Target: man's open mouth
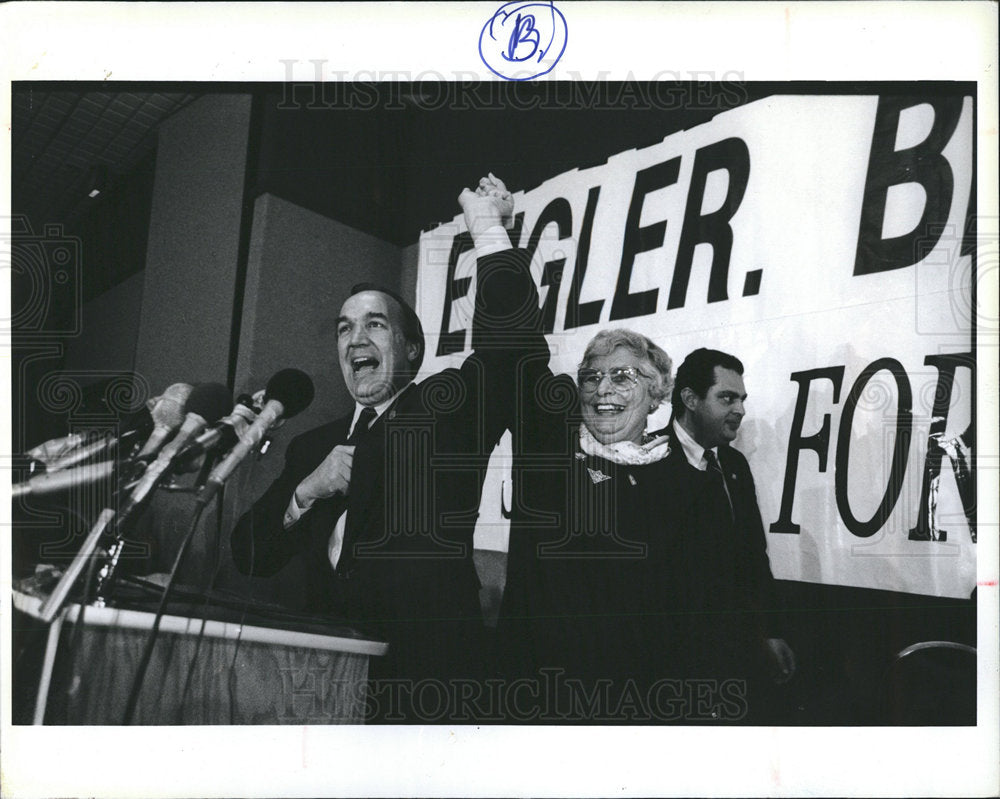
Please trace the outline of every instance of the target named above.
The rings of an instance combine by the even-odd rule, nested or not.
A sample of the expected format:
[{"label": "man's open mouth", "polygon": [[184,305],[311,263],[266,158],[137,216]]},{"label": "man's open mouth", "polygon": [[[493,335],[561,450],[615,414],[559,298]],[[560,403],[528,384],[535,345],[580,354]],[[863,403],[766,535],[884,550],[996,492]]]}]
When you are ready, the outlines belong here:
[{"label": "man's open mouth", "polygon": [[361,374],[370,371],[374,371],[379,365],[379,361],[375,358],[371,356],[364,356],[360,357],[354,358],[351,361],[352,368],[355,374]]},{"label": "man's open mouth", "polygon": [[617,415],[625,410],[625,406],[613,403],[599,403],[594,406],[598,415]]}]

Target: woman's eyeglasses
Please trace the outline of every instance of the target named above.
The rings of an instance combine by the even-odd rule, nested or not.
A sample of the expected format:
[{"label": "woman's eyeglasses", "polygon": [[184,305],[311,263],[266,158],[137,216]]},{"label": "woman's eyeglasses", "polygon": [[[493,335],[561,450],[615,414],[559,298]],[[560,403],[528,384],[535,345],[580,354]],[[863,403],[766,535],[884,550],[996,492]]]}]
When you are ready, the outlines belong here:
[{"label": "woman's eyeglasses", "polygon": [[604,377],[607,376],[613,386],[618,389],[631,389],[638,385],[638,377],[653,379],[633,367],[614,367],[606,372],[589,368],[583,368],[578,371],[577,380],[580,389],[588,391],[596,391]]}]

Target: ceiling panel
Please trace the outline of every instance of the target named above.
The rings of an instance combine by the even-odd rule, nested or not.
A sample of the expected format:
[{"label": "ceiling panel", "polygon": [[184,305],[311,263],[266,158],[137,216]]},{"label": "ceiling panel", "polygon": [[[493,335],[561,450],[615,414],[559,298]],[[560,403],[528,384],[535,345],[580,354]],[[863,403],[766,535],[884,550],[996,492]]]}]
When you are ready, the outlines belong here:
[{"label": "ceiling panel", "polygon": [[54,222],[71,222],[86,206],[89,177],[96,166],[105,167],[109,181],[126,174],[155,146],[154,130],[164,119],[192,101],[197,95],[184,92],[146,92],[74,91],[50,88],[36,89],[29,84],[16,84],[12,99],[12,189],[14,212],[28,215],[35,227]]}]

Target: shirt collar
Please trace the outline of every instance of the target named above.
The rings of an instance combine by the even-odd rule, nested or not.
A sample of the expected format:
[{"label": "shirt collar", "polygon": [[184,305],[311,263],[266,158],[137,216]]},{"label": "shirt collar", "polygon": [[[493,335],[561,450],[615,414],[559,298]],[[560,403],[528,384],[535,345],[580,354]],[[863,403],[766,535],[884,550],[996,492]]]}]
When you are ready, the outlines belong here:
[{"label": "shirt collar", "polygon": [[360,416],[365,407],[372,407],[376,415],[371,423],[372,425],[399,396],[411,384],[408,384],[383,402],[373,406],[365,406],[356,402],[353,416],[349,430],[348,435],[352,434]]},{"label": "shirt collar", "polygon": [[[697,443],[680,423],[678,419],[675,418],[672,423],[674,434],[684,453],[687,460],[691,466],[702,471],[706,470],[707,464],[704,459],[706,449]],[[717,456],[717,448],[714,447],[710,449]]]}]

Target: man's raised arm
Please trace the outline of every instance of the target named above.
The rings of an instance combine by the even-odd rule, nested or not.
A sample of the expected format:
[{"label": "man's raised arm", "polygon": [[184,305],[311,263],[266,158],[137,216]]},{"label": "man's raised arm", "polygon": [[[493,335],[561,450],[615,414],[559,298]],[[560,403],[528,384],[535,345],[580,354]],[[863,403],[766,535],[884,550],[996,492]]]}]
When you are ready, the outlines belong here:
[{"label": "man's raised arm", "polygon": [[541,334],[538,295],[530,270],[530,255],[526,250],[512,248],[507,231],[513,224],[514,199],[501,180],[491,174],[481,179],[476,190],[464,189],[458,199],[477,254],[476,292],[472,346],[478,356],[490,358],[499,353],[510,359],[513,350],[547,352],[547,347]]}]

